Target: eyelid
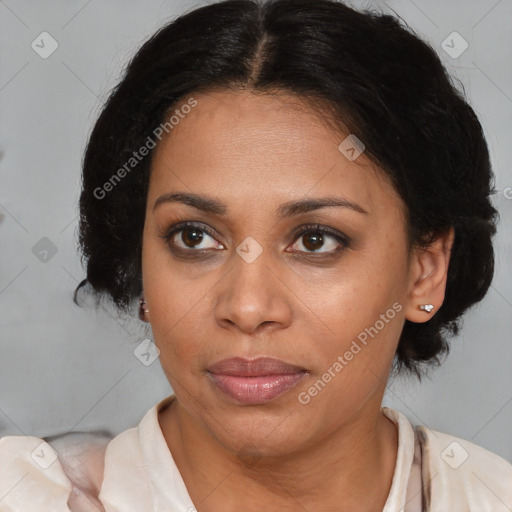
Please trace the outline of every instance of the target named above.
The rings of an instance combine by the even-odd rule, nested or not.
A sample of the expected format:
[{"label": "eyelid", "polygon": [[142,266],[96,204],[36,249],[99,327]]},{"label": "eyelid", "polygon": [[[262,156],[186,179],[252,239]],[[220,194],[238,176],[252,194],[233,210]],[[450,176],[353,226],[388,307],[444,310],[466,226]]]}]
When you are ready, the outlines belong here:
[{"label": "eyelid", "polygon": [[[302,225],[295,229],[294,231],[292,240],[294,241],[305,234],[312,232],[315,233],[319,232],[330,236],[337,240],[341,245],[343,250],[344,249],[351,247],[351,238],[344,234],[328,226],[316,223],[308,224]],[[340,249],[330,251],[322,252],[311,251],[309,252],[301,251],[292,251],[297,253],[309,255],[323,255],[336,254]]]},{"label": "eyelid", "polygon": [[337,230],[328,226],[317,223],[312,223],[299,226],[294,230],[293,236],[296,238],[301,234],[309,232],[320,232],[328,234],[332,236],[340,239],[348,243],[350,240],[350,238]]},{"label": "eyelid", "polygon": [[[218,234],[209,226],[201,222],[189,221],[185,221],[183,222],[179,222],[171,226],[165,231],[163,235],[159,235],[159,237],[169,242],[172,237],[177,233],[187,228],[196,228],[203,231],[222,245],[226,245],[218,238],[220,238]],[[200,252],[201,249],[197,250],[191,249],[184,249],[182,250],[193,252]],[[208,250],[207,248],[202,250]]]}]

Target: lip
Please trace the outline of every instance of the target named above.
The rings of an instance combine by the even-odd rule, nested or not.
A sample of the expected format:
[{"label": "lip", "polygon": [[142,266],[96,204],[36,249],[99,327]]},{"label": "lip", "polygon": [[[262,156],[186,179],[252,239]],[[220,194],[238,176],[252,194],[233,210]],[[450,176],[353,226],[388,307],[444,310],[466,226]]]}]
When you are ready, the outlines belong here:
[{"label": "lip", "polygon": [[297,386],[307,373],[306,369],[287,363],[281,360],[269,357],[262,357],[250,360],[237,357],[226,359],[216,363],[207,370],[213,384],[222,392],[240,404],[253,405],[262,404],[274,399]]},{"label": "lip", "polygon": [[288,375],[306,371],[306,369],[298,366],[287,363],[279,359],[268,357],[261,357],[253,359],[245,359],[238,356],[233,358],[225,359],[218,362],[208,368],[209,373],[217,374],[241,377],[255,377],[273,375]]}]

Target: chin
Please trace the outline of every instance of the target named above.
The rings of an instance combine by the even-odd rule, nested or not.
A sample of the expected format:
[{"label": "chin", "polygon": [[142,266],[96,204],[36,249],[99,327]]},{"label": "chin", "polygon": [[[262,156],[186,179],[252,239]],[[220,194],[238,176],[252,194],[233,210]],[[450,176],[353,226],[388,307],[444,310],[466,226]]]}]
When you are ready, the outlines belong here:
[{"label": "chin", "polygon": [[224,412],[217,411],[202,417],[201,420],[206,428],[224,448],[234,453],[242,460],[246,458],[280,456],[293,453],[307,446],[311,441],[311,437],[314,432],[312,420],[297,408],[295,414],[285,407],[272,411],[266,410],[266,407],[246,407]]}]

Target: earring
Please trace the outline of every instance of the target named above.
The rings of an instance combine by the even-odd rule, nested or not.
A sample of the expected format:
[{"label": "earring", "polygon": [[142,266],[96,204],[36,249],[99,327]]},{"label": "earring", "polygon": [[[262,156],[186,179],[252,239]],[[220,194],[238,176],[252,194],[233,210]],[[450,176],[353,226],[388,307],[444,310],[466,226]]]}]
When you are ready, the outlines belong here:
[{"label": "earring", "polygon": [[433,310],[434,306],[431,304],[421,304],[423,305],[419,305],[419,309],[425,311],[429,313]]},{"label": "earring", "polygon": [[144,308],[145,304],[146,306],[146,300],[145,302],[144,298],[139,298],[139,302],[140,314],[147,313],[149,312],[149,310]]}]

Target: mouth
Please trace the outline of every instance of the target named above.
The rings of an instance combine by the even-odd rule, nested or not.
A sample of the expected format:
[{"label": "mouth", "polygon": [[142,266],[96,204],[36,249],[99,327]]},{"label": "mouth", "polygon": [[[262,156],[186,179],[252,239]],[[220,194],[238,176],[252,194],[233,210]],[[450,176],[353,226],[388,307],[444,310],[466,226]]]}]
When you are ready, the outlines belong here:
[{"label": "mouth", "polygon": [[278,359],[265,357],[249,360],[241,358],[225,359],[208,368],[207,372],[212,382],[218,390],[238,403],[248,405],[256,405],[265,403],[272,400],[296,387],[299,383],[308,373],[306,369],[290,364]]}]

